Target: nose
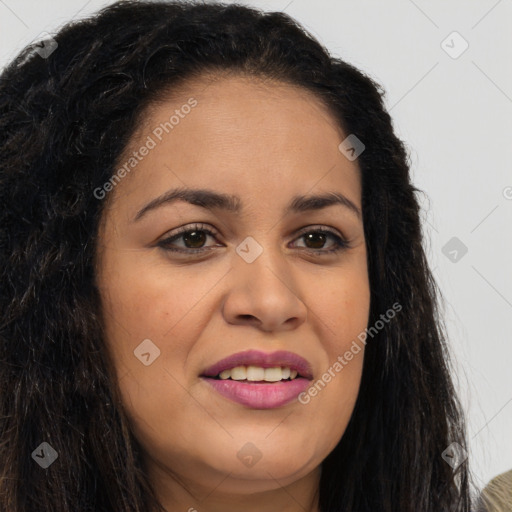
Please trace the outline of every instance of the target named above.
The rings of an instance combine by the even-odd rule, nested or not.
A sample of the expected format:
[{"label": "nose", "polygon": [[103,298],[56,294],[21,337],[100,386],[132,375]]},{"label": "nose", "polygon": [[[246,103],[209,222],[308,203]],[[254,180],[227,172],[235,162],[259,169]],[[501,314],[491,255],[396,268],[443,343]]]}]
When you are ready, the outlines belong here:
[{"label": "nose", "polygon": [[231,324],[238,325],[252,325],[264,331],[285,331],[298,328],[307,318],[307,307],[302,298],[303,290],[300,289],[299,283],[284,256],[265,249],[259,257],[250,263],[237,255],[234,258],[232,270],[228,274],[229,284],[228,293],[223,305],[223,314],[226,321]]}]

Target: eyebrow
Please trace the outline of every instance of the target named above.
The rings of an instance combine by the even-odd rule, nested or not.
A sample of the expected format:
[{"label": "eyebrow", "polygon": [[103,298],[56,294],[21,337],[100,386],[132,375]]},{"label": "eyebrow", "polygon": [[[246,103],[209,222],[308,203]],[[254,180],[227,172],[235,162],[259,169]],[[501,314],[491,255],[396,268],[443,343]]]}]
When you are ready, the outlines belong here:
[{"label": "eyebrow", "polygon": [[[177,188],[168,191],[162,195],[152,200],[138,211],[133,220],[134,223],[139,220],[150,211],[162,206],[167,205],[180,200],[207,209],[225,210],[231,213],[239,214],[242,210],[242,203],[239,196],[220,193],[206,189]],[[338,192],[331,192],[319,195],[311,195],[307,196],[301,195],[294,196],[284,211],[285,216],[291,213],[300,213],[308,211],[320,210],[333,205],[341,205],[361,219],[361,211],[353,202],[344,195]]]}]

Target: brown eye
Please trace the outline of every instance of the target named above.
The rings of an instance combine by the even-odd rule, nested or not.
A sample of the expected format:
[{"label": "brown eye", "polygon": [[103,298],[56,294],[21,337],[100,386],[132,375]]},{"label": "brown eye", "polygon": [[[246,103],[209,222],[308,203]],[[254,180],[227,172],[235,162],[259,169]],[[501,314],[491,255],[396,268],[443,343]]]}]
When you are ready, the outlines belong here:
[{"label": "brown eye", "polygon": [[[157,245],[167,251],[193,254],[208,251],[212,246],[205,246],[208,238],[209,237],[215,238],[217,234],[209,229],[205,228],[200,225],[193,225],[195,226],[181,228],[175,233],[159,242]],[[177,243],[181,241],[181,245]]]},{"label": "brown eye", "polygon": [[207,237],[204,231],[198,230],[200,231],[189,231],[182,235],[183,240],[186,246],[192,248],[200,248],[205,242]]},{"label": "brown eye", "polygon": [[310,234],[303,235],[306,242],[306,245],[310,248],[316,249],[320,249],[324,246],[327,236],[323,233],[319,232],[309,233]]},{"label": "brown eye", "polygon": [[[327,228],[315,229],[307,228],[300,233],[298,239],[303,239],[306,246],[304,250],[320,255],[328,253],[334,253],[345,249],[349,247],[349,242]],[[323,248],[329,238],[335,241],[333,247],[326,249]]]}]

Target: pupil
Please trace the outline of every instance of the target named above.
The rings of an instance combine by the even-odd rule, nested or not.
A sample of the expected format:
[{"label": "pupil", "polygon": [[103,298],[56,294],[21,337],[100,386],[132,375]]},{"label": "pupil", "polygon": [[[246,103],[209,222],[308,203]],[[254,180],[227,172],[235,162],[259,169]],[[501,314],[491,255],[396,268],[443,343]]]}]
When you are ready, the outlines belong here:
[{"label": "pupil", "polygon": [[[189,233],[184,235],[184,240],[187,245],[190,245],[187,243],[191,240],[192,248],[197,248],[201,246],[205,243],[205,233],[201,231],[193,231]],[[198,245],[193,245],[196,244]]]},{"label": "pupil", "polygon": [[[322,248],[325,242],[325,234],[321,233],[310,233],[306,235],[306,245],[308,245],[307,242],[313,242],[313,248]],[[315,237],[319,237],[319,241],[320,243],[319,245],[315,245]]]}]

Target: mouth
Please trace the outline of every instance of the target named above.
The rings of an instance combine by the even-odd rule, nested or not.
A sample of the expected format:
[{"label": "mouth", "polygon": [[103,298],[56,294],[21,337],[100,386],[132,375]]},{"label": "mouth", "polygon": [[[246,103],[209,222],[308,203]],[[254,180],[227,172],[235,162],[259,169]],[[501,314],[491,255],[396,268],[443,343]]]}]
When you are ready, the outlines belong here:
[{"label": "mouth", "polygon": [[298,395],[310,386],[310,382],[313,378],[311,367],[308,361],[294,353],[283,351],[274,352],[269,354],[254,350],[250,350],[245,352],[237,353],[218,362],[204,371],[200,376],[215,392],[232,401],[256,409],[268,409],[283,406],[297,399]]},{"label": "mouth", "polygon": [[287,351],[279,351],[267,353],[256,350],[247,350],[247,351],[236,353],[221,360],[203,371],[201,376],[211,378],[238,380],[274,382],[281,380],[294,379],[298,377],[312,380],[312,371],[310,363],[305,359],[297,354]]}]

